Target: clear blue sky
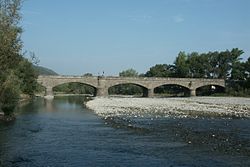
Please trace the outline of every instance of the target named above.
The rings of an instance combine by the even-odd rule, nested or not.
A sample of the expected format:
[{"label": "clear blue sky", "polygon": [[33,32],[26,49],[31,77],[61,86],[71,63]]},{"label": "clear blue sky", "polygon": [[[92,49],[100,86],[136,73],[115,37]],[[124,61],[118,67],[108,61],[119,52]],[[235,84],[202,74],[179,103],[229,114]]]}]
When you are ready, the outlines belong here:
[{"label": "clear blue sky", "polygon": [[25,0],[22,10],[23,19],[22,24],[24,31],[22,38],[24,43],[24,50],[33,51],[40,60],[40,65],[53,69],[60,74],[72,75],[80,75],[89,72],[95,75],[105,70],[105,75],[117,75],[121,71],[132,67],[140,73],[144,73],[152,66],[156,64],[172,64],[180,50],[188,53],[193,51],[202,52],[231,49],[237,47],[245,51],[243,58],[247,59],[250,55],[250,0]]}]

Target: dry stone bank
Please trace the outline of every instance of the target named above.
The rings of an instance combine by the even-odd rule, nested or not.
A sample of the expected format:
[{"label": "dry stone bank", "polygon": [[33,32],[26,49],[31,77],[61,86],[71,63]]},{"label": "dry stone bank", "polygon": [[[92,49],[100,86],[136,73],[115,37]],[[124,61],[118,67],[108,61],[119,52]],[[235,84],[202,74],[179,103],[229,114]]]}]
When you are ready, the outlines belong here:
[{"label": "dry stone bank", "polygon": [[225,117],[229,118],[240,117],[250,117],[250,98],[221,97],[203,97],[181,98],[127,98],[107,97],[105,98],[101,97],[97,97],[93,100],[88,102],[86,106],[91,109],[99,115],[104,117],[115,116],[144,117],[150,116],[151,117],[172,117],[170,116],[179,117],[201,117],[205,116],[212,117]]}]

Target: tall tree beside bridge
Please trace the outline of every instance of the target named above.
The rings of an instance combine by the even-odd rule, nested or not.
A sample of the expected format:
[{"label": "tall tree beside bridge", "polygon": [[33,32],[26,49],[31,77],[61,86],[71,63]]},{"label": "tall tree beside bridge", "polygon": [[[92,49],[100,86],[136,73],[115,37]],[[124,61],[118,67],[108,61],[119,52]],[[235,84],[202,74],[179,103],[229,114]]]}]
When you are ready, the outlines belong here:
[{"label": "tall tree beside bridge", "polygon": [[20,37],[22,31],[18,24],[20,20],[19,9],[20,11],[20,0],[1,0],[0,3],[0,60],[0,104],[1,108],[5,113],[5,114],[9,115],[17,103],[19,94],[19,83],[18,79],[14,74],[13,70],[20,61],[22,57],[20,53],[22,47],[22,43]]},{"label": "tall tree beside bridge", "polygon": [[175,66],[166,64],[156,64],[156,65],[150,68],[149,71],[146,72],[145,76],[148,77],[171,77],[175,76]]},{"label": "tall tree beside bridge", "polygon": [[122,77],[138,77],[138,72],[135,70],[131,68],[126,70],[125,70],[119,73],[119,76]]},{"label": "tall tree beside bridge", "polygon": [[188,58],[185,52],[180,52],[176,58],[176,59],[174,63],[175,69],[175,74],[173,74],[177,77],[179,77],[183,78],[188,76],[189,70],[189,64],[187,62],[187,58]]},{"label": "tall tree beside bridge", "polygon": [[219,52],[217,51],[213,52],[203,53],[194,52],[187,54],[184,52],[180,52],[176,58],[175,62],[174,63],[174,76],[177,77],[184,78],[182,77],[201,78],[211,78],[228,79],[232,76],[234,72],[237,72],[241,58],[240,57],[244,52],[241,50],[237,48],[233,48],[230,52],[229,50]]},{"label": "tall tree beside bridge", "polygon": [[250,72],[249,68],[250,57],[247,62],[243,62],[240,57],[244,52],[236,47],[231,50],[221,51],[222,52],[217,51],[205,53],[192,52],[187,54],[184,52],[180,52],[176,58],[173,65],[161,64],[157,64],[149,69],[144,76],[149,77],[165,77],[188,78],[199,78],[218,79],[233,80],[234,84],[233,84],[228,92],[230,94],[230,92],[240,92],[238,91],[244,92],[239,95],[246,94],[250,94],[249,86],[250,80]]},{"label": "tall tree beside bridge", "polygon": [[20,91],[22,90],[25,93],[32,95],[34,91],[34,83],[36,83],[36,77],[34,70],[31,65],[31,64],[28,60],[24,58],[22,53],[21,53],[23,45],[21,38],[22,29],[20,26],[20,18],[21,20],[20,12],[21,0],[0,0],[0,108],[6,115],[10,115],[17,103]]}]

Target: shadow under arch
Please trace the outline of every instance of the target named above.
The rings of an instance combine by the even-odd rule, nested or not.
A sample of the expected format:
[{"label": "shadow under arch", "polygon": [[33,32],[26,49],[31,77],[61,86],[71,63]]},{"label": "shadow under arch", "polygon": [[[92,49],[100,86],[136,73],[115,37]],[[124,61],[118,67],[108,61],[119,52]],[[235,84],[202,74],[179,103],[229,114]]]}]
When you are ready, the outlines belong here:
[{"label": "shadow under arch", "polygon": [[146,97],[148,94],[148,89],[145,87],[141,85],[133,83],[120,83],[122,84],[117,84],[110,87],[109,86],[108,93],[110,95],[129,95],[141,97]]},{"label": "shadow under arch", "polygon": [[154,87],[154,92],[155,96],[166,97],[185,97],[190,96],[190,89],[181,85],[175,84],[167,84],[159,86],[155,88]]},{"label": "shadow under arch", "polygon": [[52,88],[54,95],[67,94],[74,94],[90,96],[96,96],[97,90],[98,89],[93,86],[85,83],[77,82],[69,82],[61,84],[55,86]]},{"label": "shadow under arch", "polygon": [[207,85],[203,86],[196,88],[196,96],[207,96],[214,95],[222,93],[225,93],[225,87],[218,85]]}]

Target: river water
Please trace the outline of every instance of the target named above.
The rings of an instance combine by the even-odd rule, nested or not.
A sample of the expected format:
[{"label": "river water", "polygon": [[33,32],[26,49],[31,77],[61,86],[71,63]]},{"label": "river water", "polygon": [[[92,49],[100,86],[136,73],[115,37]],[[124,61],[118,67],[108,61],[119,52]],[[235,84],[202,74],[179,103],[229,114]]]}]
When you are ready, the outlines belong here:
[{"label": "river water", "polygon": [[37,99],[30,103],[18,108],[16,121],[6,124],[0,124],[0,167],[16,166],[20,167],[53,166],[112,166],[116,167],[121,166],[143,166],[147,167],[158,166],[185,167],[206,166],[250,166],[250,120],[246,118],[239,119],[217,118],[160,118],[156,119],[146,118],[126,118],[116,117],[104,119],[97,116],[94,112],[84,108],[82,97],[59,97],[50,102],[43,99]]}]

